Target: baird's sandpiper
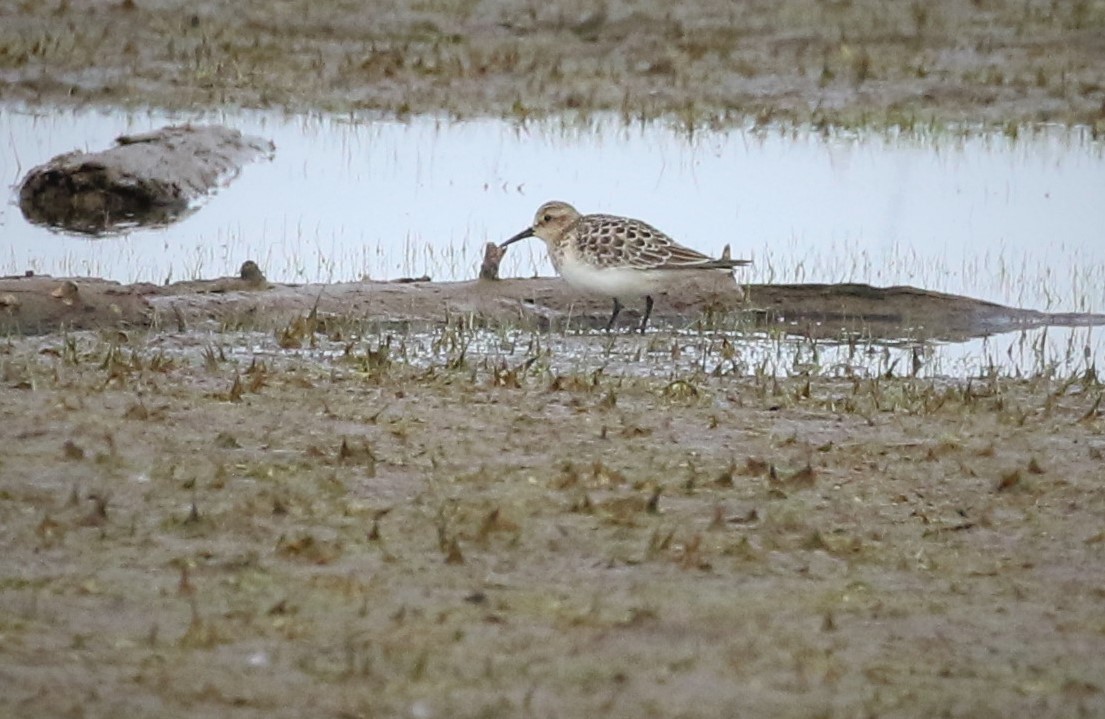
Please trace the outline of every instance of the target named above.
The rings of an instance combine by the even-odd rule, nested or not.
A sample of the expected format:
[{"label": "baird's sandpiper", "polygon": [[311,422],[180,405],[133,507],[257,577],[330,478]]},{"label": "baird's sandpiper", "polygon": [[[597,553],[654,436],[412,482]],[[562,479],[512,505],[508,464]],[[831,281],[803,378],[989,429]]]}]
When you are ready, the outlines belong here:
[{"label": "baird's sandpiper", "polygon": [[662,232],[642,221],[624,217],[600,214],[582,215],[568,203],[551,200],[539,207],[532,226],[500,244],[501,249],[522,239],[535,236],[544,241],[554,268],[569,284],[583,290],[613,296],[613,312],[606,326],[610,330],[622,308],[621,298],[644,295],[647,304],[638,330],[644,332],[653,306],[652,293],[686,275],[687,270],[731,271],[735,267],[749,264],[750,260],[730,259],[727,245],[721,258],[715,259],[679,244]]}]

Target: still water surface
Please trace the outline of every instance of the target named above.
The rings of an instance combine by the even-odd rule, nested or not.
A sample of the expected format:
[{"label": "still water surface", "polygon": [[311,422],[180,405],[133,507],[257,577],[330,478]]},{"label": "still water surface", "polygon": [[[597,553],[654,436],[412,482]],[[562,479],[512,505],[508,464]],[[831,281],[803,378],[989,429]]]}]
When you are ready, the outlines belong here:
[{"label": "still water surface", "polygon": [[[1078,131],[1022,131],[1020,135],[848,136],[777,130],[686,133],[656,125],[624,127],[618,121],[520,126],[496,120],[455,122],[423,117],[404,122],[255,113],[183,116],[96,110],[40,112],[0,107],[0,175],[11,191],[0,209],[0,274],[35,272],[158,282],[233,274],[244,259],[256,259],[275,281],[300,282],[430,275],[436,280],[474,278],[484,242],[502,240],[528,225],[537,206],[548,199],[566,199],[584,212],[607,212],[641,217],[688,245],[716,255],[727,244],[756,264],[740,276],[751,282],[867,282],[878,285],[906,284],[1040,310],[1101,312],[1105,307],[1105,147]],[[188,120],[220,122],[275,141],[276,159],[249,166],[194,214],[173,226],[99,239],[55,233],[26,223],[17,207],[15,187],[29,168],[67,150],[108,148],[116,136]],[[503,275],[552,274],[539,242],[515,246],[504,263]]]},{"label": "still water surface", "polygon": [[[273,281],[305,282],[429,275],[438,280],[474,278],[485,242],[503,240],[526,226],[539,203],[558,197],[585,211],[636,215],[706,253],[719,254],[725,245],[756,262],[740,276],[750,282],[866,282],[878,285],[906,284],[1040,310],[1070,312],[1105,311],[1105,147],[1077,131],[1040,130],[1019,135],[845,136],[778,130],[688,134],[660,126],[626,127],[617,122],[518,126],[496,120],[453,122],[423,117],[404,122],[248,113],[190,116],[86,110],[47,113],[0,107],[0,174],[12,191],[0,210],[0,274],[45,273],[159,282],[233,274],[244,259],[257,259]],[[57,233],[26,223],[16,205],[15,188],[28,169],[64,151],[108,148],[116,136],[188,120],[218,122],[271,139],[278,146],[274,160],[251,165],[194,213],[171,227],[97,239]],[[736,373],[918,374],[922,376],[976,376],[994,371],[1016,375],[1079,372],[1090,366],[1105,374],[1102,331],[1085,327],[1031,330],[954,344],[886,344],[859,352],[846,344],[787,342],[745,336]],[[651,358],[626,338],[595,342],[564,337],[557,353],[571,363],[663,373],[680,369],[666,352]],[[503,276],[553,273],[539,242],[515,246],[504,263]],[[708,369],[720,361],[708,336],[688,339],[679,361]],[[516,353],[491,335],[486,348],[472,351],[509,361]]]}]

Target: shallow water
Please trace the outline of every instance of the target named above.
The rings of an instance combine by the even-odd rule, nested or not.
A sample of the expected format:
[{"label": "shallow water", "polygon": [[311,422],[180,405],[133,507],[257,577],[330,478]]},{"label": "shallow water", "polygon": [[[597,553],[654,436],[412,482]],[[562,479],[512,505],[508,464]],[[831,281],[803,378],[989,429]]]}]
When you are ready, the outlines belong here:
[{"label": "shallow water", "polygon": [[1105,332],[1093,327],[1044,327],[958,342],[876,341],[840,342],[768,335],[761,332],[652,330],[644,336],[635,333],[607,334],[590,331],[546,332],[510,329],[371,331],[358,338],[333,341],[318,336],[312,348],[283,349],[271,333],[234,333],[170,335],[154,340],[159,349],[188,356],[198,363],[207,347],[220,347],[227,356],[247,364],[255,358],[296,356],[308,362],[328,363],[377,351],[386,344],[388,358],[422,368],[463,366],[475,369],[534,367],[535,371],[558,375],[600,372],[608,375],[647,377],[675,380],[699,376],[852,378],[909,377],[921,379],[1040,378],[1105,377]]},{"label": "shallow water", "polygon": [[[1042,130],[1013,139],[1006,136],[834,136],[779,130],[688,134],[659,126],[625,127],[617,123],[517,126],[494,120],[455,123],[419,117],[406,123],[251,113],[189,117],[92,111],[40,114],[0,107],[0,173],[13,188],[9,203],[0,208],[0,275],[33,271],[159,282],[234,274],[243,259],[257,259],[273,281],[300,282],[431,275],[436,281],[475,277],[484,242],[500,241],[526,226],[539,202],[552,198],[568,199],[582,210],[629,214],[646,219],[686,243],[716,255],[725,245],[756,262],[739,276],[750,282],[867,282],[877,285],[909,284],[1038,310],[1105,311],[1105,148],[1076,131]],[[887,374],[939,377],[1070,375],[1091,366],[1105,373],[1105,347],[1100,329],[1051,327],[957,343],[853,345],[759,336],[664,333],[662,338],[562,334],[544,336],[551,371],[593,370],[671,376],[697,370],[735,374],[866,376]],[[276,141],[276,159],[245,167],[240,177],[175,226],[97,239],[57,233],[26,223],[15,203],[15,186],[30,167],[66,150],[107,148],[117,136],[186,120],[221,122]],[[513,363],[529,358],[533,337],[477,331],[469,339],[471,357]],[[515,246],[503,263],[503,276],[553,273],[536,241]],[[439,362],[442,349],[432,334],[406,337],[414,363]],[[253,353],[282,352],[269,339],[252,347]]]},{"label": "shallow water", "polygon": [[[878,285],[909,284],[1043,311],[1102,311],[1105,305],[1105,151],[1080,131],[1022,131],[1016,140],[1004,135],[846,136],[777,130],[686,133],[657,125],[626,127],[618,122],[519,126],[496,120],[455,122],[420,117],[404,122],[248,113],[190,116],[88,110],[39,113],[0,107],[0,177],[14,187],[29,168],[69,149],[105,149],[116,136],[186,120],[220,122],[275,140],[275,161],[247,166],[238,179],[212,197],[203,209],[173,226],[98,239],[56,233],[25,223],[12,194],[0,210],[0,227],[7,242],[0,246],[0,274],[35,272],[158,282],[233,274],[244,259],[256,259],[273,281],[301,282],[430,275],[436,280],[472,278],[487,241],[499,241],[526,227],[539,203],[554,198],[568,200],[585,212],[613,212],[645,219],[687,244],[716,255],[726,243],[756,264],[740,276],[751,282],[867,282]],[[513,248],[503,265],[504,276],[552,273],[537,241]]]}]

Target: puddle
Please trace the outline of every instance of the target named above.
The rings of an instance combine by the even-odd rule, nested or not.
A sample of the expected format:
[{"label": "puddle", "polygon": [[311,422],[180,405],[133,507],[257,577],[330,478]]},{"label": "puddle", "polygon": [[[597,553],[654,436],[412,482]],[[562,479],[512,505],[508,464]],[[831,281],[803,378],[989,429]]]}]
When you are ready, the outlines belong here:
[{"label": "puddle", "polygon": [[[640,216],[693,247],[718,254],[726,243],[757,264],[741,274],[751,282],[865,282],[877,285],[909,284],[1037,310],[1082,312],[1105,310],[1105,147],[1076,131],[1042,131],[1020,135],[830,138],[793,131],[698,133],[693,137],[657,126],[625,128],[615,121],[568,128],[550,124],[521,128],[498,120],[459,122],[417,118],[407,123],[251,113],[192,116],[87,111],[40,114],[0,108],[0,177],[14,186],[29,168],[67,150],[107,148],[118,134],[140,132],[183,120],[216,121],[275,140],[278,154],[272,163],[253,164],[197,213],[172,227],[95,240],[59,234],[25,223],[10,191],[0,219],[7,246],[0,255],[0,272],[96,275],[124,281],[159,282],[234,274],[244,259],[255,258],[275,281],[304,282],[429,275],[437,280],[474,278],[485,242],[506,239],[527,224],[539,203],[551,198],[567,199],[581,209]],[[512,249],[503,266],[504,275],[552,274],[539,242]]]},{"label": "puddle", "polygon": [[[447,365],[463,350],[469,363],[487,362],[516,367],[536,356],[539,363],[554,374],[602,371],[617,376],[644,376],[677,379],[697,373],[720,376],[869,378],[891,376],[929,379],[938,378],[1073,376],[1092,366],[1100,375],[1101,341],[1087,328],[1058,330],[1043,329],[1012,333],[960,343],[872,342],[847,343],[773,338],[760,333],[736,334],[729,332],[680,332],[659,334],[643,338],[629,335],[506,333],[474,331],[458,343],[439,334],[416,334],[402,338],[407,360],[418,366]],[[1090,347],[1090,358],[1082,351]]]},{"label": "puddle", "polygon": [[[1004,135],[911,137],[831,137],[792,131],[698,133],[692,137],[659,126],[625,127],[614,121],[578,127],[549,124],[520,127],[496,120],[456,122],[423,118],[402,122],[251,113],[186,116],[87,111],[40,114],[0,107],[0,176],[13,187],[31,167],[67,150],[107,148],[116,136],[188,120],[219,122],[275,141],[275,161],[247,165],[238,179],[212,197],[200,211],[171,227],[97,239],[57,233],[26,223],[16,205],[14,188],[0,210],[0,274],[43,273],[160,282],[235,274],[243,259],[256,259],[275,282],[307,282],[428,276],[441,281],[476,277],[484,243],[507,238],[525,226],[541,201],[565,198],[582,209],[640,216],[693,247],[717,255],[726,244],[756,263],[739,276],[753,283],[862,282],[883,286],[905,284],[1050,312],[1099,312],[1105,309],[1105,149],[1078,131],[1038,130],[1013,139]],[[739,335],[739,355],[724,357],[721,337],[671,335],[650,350],[649,340],[559,335],[553,355],[589,368],[664,374],[697,368],[745,373],[881,374],[968,377],[995,371],[1011,376],[1103,370],[1101,332],[1078,327],[1035,330],[953,344],[854,346]],[[517,245],[503,264],[503,276],[552,275],[540,243]],[[517,341],[490,335],[471,347],[476,356],[511,362],[518,358]]]},{"label": "puddle", "polygon": [[477,371],[534,366],[535,371],[566,375],[600,371],[608,375],[680,379],[698,375],[733,377],[802,377],[845,378],[912,377],[925,380],[1006,377],[1067,379],[1091,371],[1105,377],[1105,333],[1086,328],[1036,328],[957,343],[861,341],[849,343],[767,336],[763,333],[699,332],[684,331],[610,335],[593,332],[548,333],[519,330],[451,329],[370,333],[353,342],[332,342],[317,336],[317,347],[292,350],[281,348],[271,333],[236,333],[168,335],[153,338],[150,346],[201,363],[208,347],[220,347],[225,356],[246,366],[255,359],[286,360],[290,357],[315,364],[344,363],[346,355],[364,356],[388,345],[387,357],[419,368],[464,366]]}]

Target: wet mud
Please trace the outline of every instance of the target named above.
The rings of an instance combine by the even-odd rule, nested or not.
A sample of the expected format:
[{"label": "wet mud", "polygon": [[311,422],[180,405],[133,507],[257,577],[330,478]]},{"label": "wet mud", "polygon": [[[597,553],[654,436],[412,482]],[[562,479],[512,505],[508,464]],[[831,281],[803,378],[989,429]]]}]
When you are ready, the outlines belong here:
[{"label": "wet mud", "polygon": [[[1094,716],[1105,712],[1103,587],[1105,422],[1100,381],[1093,375],[1023,380],[986,376],[963,382],[892,377],[742,376],[691,371],[644,378],[593,371],[551,370],[542,346],[504,363],[470,356],[464,321],[437,328],[432,363],[409,364],[397,329],[357,336],[327,327],[346,351],[314,351],[309,321],[296,346],[268,333],[166,328],[7,338],[0,347],[0,544],[0,713],[12,716],[358,717],[363,716],[788,716],[803,715]],[[206,294],[209,312],[238,291]],[[619,336],[647,350],[656,337]]]},{"label": "wet mud", "polygon": [[[477,324],[556,330],[604,328],[611,309],[610,298],[580,294],[558,278],[513,279],[434,282],[420,279],[316,285],[288,285],[268,282],[255,262],[246,262],[237,277],[189,281],[160,286],[144,283],[126,285],[98,279],[39,276],[0,278],[0,331],[10,334],[44,334],[68,329],[193,328],[212,322],[220,326],[269,330],[285,326],[304,315],[349,317],[378,326],[427,328],[448,323],[451,317],[464,317]],[[726,327],[750,331],[791,333],[814,339],[868,338],[960,341],[985,335],[1046,326],[1087,326],[1105,323],[1105,315],[1085,313],[1046,313],[910,287],[881,288],[863,284],[739,285],[724,277],[693,279],[658,295],[652,321],[657,325]],[[625,307],[624,327],[630,328],[644,305]]]}]

